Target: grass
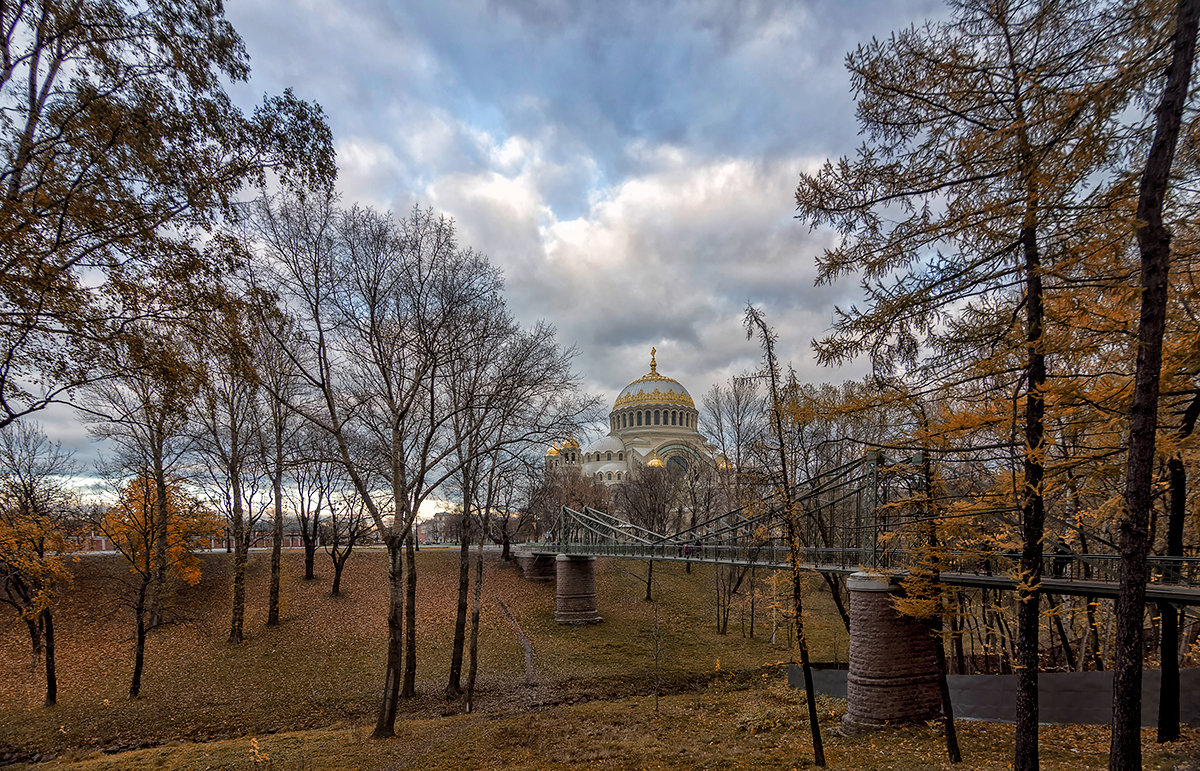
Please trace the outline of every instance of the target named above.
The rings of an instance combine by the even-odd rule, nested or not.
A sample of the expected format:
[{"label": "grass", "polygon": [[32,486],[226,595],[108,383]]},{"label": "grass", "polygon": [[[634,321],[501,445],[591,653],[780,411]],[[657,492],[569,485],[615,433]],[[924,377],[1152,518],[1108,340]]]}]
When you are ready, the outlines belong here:
[{"label": "grass", "polygon": [[[386,556],[377,550],[354,555],[343,579],[346,597],[328,597],[329,580],[303,581],[301,553],[285,553],[284,622],[277,628],[264,627],[268,556],[255,552],[250,565],[248,639],[242,646],[227,645],[229,562],[224,554],[207,555],[203,582],[179,594],[174,604],[178,620],[151,635],[142,699],[125,699],[132,662],[131,620],[116,602],[120,565],[112,558],[85,558],[74,565],[79,578],[58,609],[60,705],[41,708],[42,682],[32,673],[24,627],[12,614],[0,616],[0,757],[56,758],[38,768],[125,769],[276,768],[564,768],[586,765],[645,768],[801,767],[811,762],[811,748],[801,694],[785,687],[787,648],[769,644],[770,618],[760,609],[758,638],[742,638],[735,618],[726,637],[714,633],[713,578],[709,568],[660,563],[655,569],[665,694],[654,711],[654,605],[644,602],[639,563],[598,561],[598,604],[605,623],[571,628],[554,623],[554,585],[525,581],[514,568],[490,559],[484,588],[479,711],[469,716],[443,698],[457,584],[457,552],[427,549],[419,554],[419,697],[403,703],[395,740],[369,741],[381,685],[386,606]],[[845,703],[822,698],[827,757],[832,768],[932,768],[944,758],[938,726],[920,726],[855,737],[835,735]],[[1043,727],[1043,763],[1045,768],[1101,768],[1106,766],[1107,727]],[[968,768],[1005,768],[1011,759],[1012,726],[962,722],[959,729]],[[810,641],[816,660],[844,659],[848,642],[828,598],[814,582],[806,603]],[[1147,733],[1147,768],[1180,768],[1200,754],[1200,735],[1190,730],[1182,743],[1160,748]],[[535,686],[525,687],[524,655],[518,636],[498,607],[499,596],[533,644]]]},{"label": "grass", "polygon": [[[150,635],[141,699],[126,699],[133,652],[132,615],[118,603],[122,566],[114,557],[85,557],[73,565],[78,579],[57,610],[59,705],[49,710],[41,707],[44,685],[38,672],[31,672],[26,631],[14,614],[0,615],[0,752],[25,756],[129,749],[178,741],[199,741],[328,726],[371,719],[379,703],[386,634],[386,555],[379,550],[354,555],[343,579],[344,597],[329,598],[329,579],[302,580],[302,552],[284,553],[283,624],[265,627],[268,554],[253,552],[248,575],[247,642],[237,647],[226,643],[230,595],[228,555],[207,554],[201,584],[181,591],[173,603],[176,621]],[[486,711],[520,709],[648,692],[653,665],[653,606],[640,600],[645,587],[621,563],[600,561],[597,572],[598,602],[606,623],[585,627],[563,627],[554,622],[554,585],[525,581],[515,569],[494,559],[488,561],[481,638],[480,708]],[[705,681],[720,663],[726,669],[749,669],[787,657],[764,640],[715,635],[712,613],[712,575],[703,567],[686,576],[682,564],[659,565],[655,569],[656,595],[660,600],[664,681],[676,688]],[[457,581],[457,552],[426,549],[419,553],[418,698],[404,704],[405,718],[438,716],[461,709],[441,698],[448,667]],[[501,597],[532,642],[538,688],[524,689],[524,658],[517,633],[499,610],[495,597]],[[814,632],[817,648],[845,650],[844,633],[833,623],[827,640]]]}]

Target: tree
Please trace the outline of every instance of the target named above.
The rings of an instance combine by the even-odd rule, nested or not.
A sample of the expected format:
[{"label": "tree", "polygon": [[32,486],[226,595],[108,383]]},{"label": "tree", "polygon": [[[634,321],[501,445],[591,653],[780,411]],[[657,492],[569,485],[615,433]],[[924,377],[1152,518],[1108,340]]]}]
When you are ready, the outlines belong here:
[{"label": "tree", "polygon": [[1156,116],[1154,136],[1142,175],[1137,208],[1137,241],[1141,259],[1141,303],[1135,383],[1132,408],[1125,492],[1126,513],[1121,523],[1120,591],[1116,609],[1116,650],[1113,686],[1113,727],[1110,751],[1110,769],[1135,768],[1141,766],[1141,712],[1142,620],[1148,574],[1146,563],[1149,549],[1148,521],[1152,502],[1156,434],[1158,429],[1158,399],[1168,299],[1168,277],[1171,258],[1171,234],[1164,224],[1163,213],[1171,170],[1189,92],[1200,17],[1200,1],[1180,0],[1177,7],[1171,59]]},{"label": "tree", "polygon": [[799,524],[801,514],[790,477],[783,425],[783,409],[777,360],[774,353],[775,335],[770,329],[761,313],[751,305],[746,310],[745,325],[748,337],[759,336],[764,356],[763,372],[768,382],[768,396],[770,403],[770,419],[774,433],[774,448],[778,454],[779,474],[775,480],[782,498],[782,515],[788,547],[790,572],[792,579],[792,596],[794,620],[803,673],[815,764],[824,768],[825,760],[819,722],[816,710],[812,672],[803,621],[803,586],[800,551]]},{"label": "tree", "polygon": [[[387,660],[383,695],[374,736],[392,736],[400,697],[415,695],[417,570],[414,559],[413,521],[423,502],[458,472],[460,461],[452,437],[453,402],[447,385],[455,364],[471,360],[470,346],[481,337],[471,327],[502,293],[499,273],[480,255],[458,245],[452,221],[417,208],[401,220],[367,209],[338,210],[331,198],[285,195],[258,201],[247,220],[248,236],[258,250],[258,285],[275,287],[296,324],[286,346],[304,389],[292,408],[331,439],[338,458],[389,552],[389,598]],[[371,486],[368,475],[376,474],[387,483]]]},{"label": "tree", "polygon": [[[295,398],[298,385],[295,367],[278,341],[288,337],[286,316],[281,312],[272,314],[273,298],[259,297],[254,299],[263,317],[262,322],[275,325],[275,333],[269,334],[259,328],[253,342],[254,369],[257,381],[262,385],[265,419],[262,427],[266,435],[257,443],[263,454],[262,462],[271,479],[273,508],[271,565],[269,589],[267,626],[278,625],[280,611],[281,553],[284,534],[284,501],[283,484],[289,465],[294,459],[300,423],[287,404]],[[312,552],[307,548],[311,539],[305,538],[307,577],[312,578]]]},{"label": "tree", "polygon": [[161,612],[170,595],[167,552],[170,523],[168,479],[177,474],[192,446],[190,407],[201,383],[193,362],[188,359],[174,327],[155,328],[147,324],[141,324],[127,331],[110,357],[111,361],[138,361],[139,365],[118,376],[88,385],[78,406],[87,421],[89,433],[108,442],[114,449],[112,457],[106,461],[108,474],[148,477],[155,483],[156,558],[153,562],[156,572],[150,591],[150,629],[162,623]]},{"label": "tree", "polygon": [[[660,460],[654,465],[655,457],[616,486],[615,500],[629,522],[661,535],[668,535],[679,531],[679,516],[673,516],[678,510],[676,505],[682,490],[682,476],[665,467]],[[652,556],[647,562],[645,602],[653,602],[652,588],[654,560]]]},{"label": "tree", "polygon": [[57,701],[57,689],[53,606],[61,592],[73,579],[63,560],[63,554],[69,550],[67,521],[79,507],[64,481],[75,471],[70,453],[51,441],[39,427],[22,423],[0,428],[0,592],[0,600],[14,608],[27,626],[35,666],[39,657],[44,658],[46,685],[45,707],[54,706]]},{"label": "tree", "polygon": [[354,549],[371,531],[371,523],[365,507],[353,491],[343,491],[330,501],[329,516],[325,524],[325,548],[332,561],[334,573],[331,589],[331,596],[340,596],[343,570]]},{"label": "tree", "polygon": [[[854,161],[844,159],[802,179],[795,198],[800,216],[814,225],[830,224],[844,239],[820,259],[820,281],[827,282],[847,271],[863,270],[867,306],[839,313],[835,334],[817,346],[822,361],[844,361],[860,353],[870,354],[877,373],[888,375],[914,366],[925,352],[958,352],[964,362],[983,359],[1018,367],[1005,376],[1006,391],[1023,395],[1019,508],[1022,522],[1021,580],[1018,587],[1019,677],[1015,768],[1036,769],[1038,640],[1042,546],[1045,524],[1045,397],[1048,349],[1045,322],[1045,275],[1068,273],[1077,234],[1113,215],[1108,185],[1097,191],[1096,180],[1118,169],[1124,149],[1122,115],[1147,64],[1138,40],[1138,19],[1119,8],[1085,3],[987,2],[969,0],[955,7],[949,21],[910,29],[861,47],[847,58],[861,122],[869,138]],[[1023,327],[1017,335],[1011,320],[1023,315]]]},{"label": "tree", "polygon": [[234,557],[231,618],[228,641],[235,645],[244,641],[245,575],[253,525],[262,512],[252,505],[262,477],[264,407],[254,365],[252,344],[256,335],[250,310],[241,298],[227,294],[213,316],[211,333],[197,343],[197,354],[204,369],[204,377],[194,410],[197,426],[195,448],[209,479],[208,498],[227,516]]},{"label": "tree", "polygon": [[227,212],[234,195],[249,182],[263,181],[267,172],[306,186],[330,186],[335,173],[331,138],[320,109],[290,94],[268,98],[250,115],[244,115],[225,92],[225,83],[247,80],[248,58],[239,36],[223,15],[222,3],[192,0],[170,3],[129,4],[111,0],[41,0],[5,5],[0,12],[0,47],[5,65],[0,72],[0,97],[5,117],[0,133],[0,187],[0,426],[71,396],[74,388],[139,365],[137,360],[108,361],[104,355],[134,322],[186,319],[203,297],[207,281],[222,265],[200,237]]},{"label": "tree", "polygon": [[487,537],[492,533],[494,495],[498,465],[504,463],[507,474],[516,473],[521,453],[550,442],[554,437],[570,432],[594,403],[570,398],[579,378],[571,370],[572,351],[563,349],[555,342],[553,329],[543,323],[524,331],[512,320],[500,297],[494,305],[481,304],[458,337],[471,342],[461,348],[460,357],[449,365],[446,380],[451,416],[449,422],[458,469],[451,478],[461,500],[461,542],[458,604],[446,695],[450,699],[461,696],[461,672],[466,633],[469,580],[469,548],[475,532]]},{"label": "tree", "polygon": [[[157,500],[162,488],[152,474],[141,474],[120,483],[116,488],[117,502],[101,512],[97,524],[130,567],[129,575],[121,579],[126,588],[126,600],[133,612],[135,625],[135,658],[128,698],[137,698],[141,690],[147,634],[153,627],[163,623],[161,611],[151,619],[152,589],[164,573],[174,580],[195,586],[199,581],[201,573],[200,561],[193,551],[205,540],[221,532],[221,526],[216,517],[187,492],[179,479],[170,479],[165,486],[167,501]],[[160,513],[164,509],[168,510],[166,549],[160,550]]]}]

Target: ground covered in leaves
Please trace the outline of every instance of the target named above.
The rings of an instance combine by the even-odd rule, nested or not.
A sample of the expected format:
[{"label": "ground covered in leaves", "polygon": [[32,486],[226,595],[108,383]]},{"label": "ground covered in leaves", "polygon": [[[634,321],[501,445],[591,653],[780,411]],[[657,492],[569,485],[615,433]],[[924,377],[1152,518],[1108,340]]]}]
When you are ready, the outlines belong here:
[{"label": "ground covered in leaves", "polygon": [[[481,638],[480,694],[475,714],[443,698],[457,585],[457,551],[427,549],[419,554],[419,697],[403,703],[395,740],[369,741],[381,686],[386,610],[386,555],[376,550],[354,555],[343,579],[344,597],[330,598],[328,577],[304,582],[301,552],[285,553],[284,622],[274,629],[264,626],[268,554],[252,553],[246,644],[228,646],[229,570],[226,554],[205,555],[204,581],[175,598],[175,621],[151,635],[141,699],[125,699],[132,662],[132,619],[120,602],[120,566],[113,557],[87,557],[74,564],[78,579],[59,607],[59,706],[41,708],[43,681],[31,668],[25,628],[13,615],[0,616],[0,756],[49,768],[124,769],[151,768],[445,768],[488,767],[563,768],[586,764],[621,767],[798,767],[812,763],[811,745],[800,694],[786,688],[787,639],[782,633],[771,645],[771,612],[759,603],[755,639],[743,636],[737,610],[725,636],[715,634],[713,576],[709,568],[661,564],[654,569],[658,612],[642,599],[641,565],[600,560],[597,579],[602,625],[563,628],[553,621],[554,585],[526,582],[514,568],[489,555]],[[936,725],[852,737],[836,735],[844,703],[823,698],[827,758],[833,768],[927,768],[940,766],[944,752]],[[1043,727],[1042,743],[1045,768],[1105,768],[1106,727]],[[1005,768],[1011,760],[1012,726],[963,722],[959,726],[968,768]],[[828,599],[814,582],[807,604],[812,647],[817,660],[845,660],[846,638]],[[1200,753],[1200,734],[1189,732],[1183,742],[1160,748],[1146,734],[1147,768],[1188,767]],[[530,673],[516,626],[534,651]],[[655,703],[656,682],[665,695]]]}]

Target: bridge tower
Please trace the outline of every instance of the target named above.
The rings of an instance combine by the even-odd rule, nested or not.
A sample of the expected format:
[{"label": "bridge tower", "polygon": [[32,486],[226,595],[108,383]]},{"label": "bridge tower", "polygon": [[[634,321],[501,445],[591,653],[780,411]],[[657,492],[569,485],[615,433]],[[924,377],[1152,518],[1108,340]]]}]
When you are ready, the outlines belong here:
[{"label": "bridge tower", "polygon": [[941,704],[934,642],[928,626],[917,620],[899,614],[891,602],[898,587],[884,574],[859,572],[848,577],[850,626],[849,669],[847,680],[848,711],[843,720],[843,727],[850,731],[872,730],[891,724],[924,722],[941,714]]}]

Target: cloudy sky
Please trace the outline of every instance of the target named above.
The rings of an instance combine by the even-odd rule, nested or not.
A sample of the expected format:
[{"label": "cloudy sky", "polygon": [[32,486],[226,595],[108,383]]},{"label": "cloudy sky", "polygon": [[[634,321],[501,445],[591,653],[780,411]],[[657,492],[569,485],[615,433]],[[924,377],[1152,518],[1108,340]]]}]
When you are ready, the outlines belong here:
[{"label": "cloudy sky", "polygon": [[754,366],[759,351],[745,339],[740,320],[747,301],[762,306],[780,333],[783,354],[810,380],[839,380],[862,369],[836,373],[815,367],[808,343],[829,328],[834,304],[852,297],[856,285],[814,288],[814,257],[829,239],[792,219],[796,175],[831,156],[852,152],[859,142],[843,56],[856,45],[944,11],[934,0],[745,0],[571,2],[565,0],[255,0],[229,3],[227,14],[244,38],[252,61],[252,81],[237,93],[247,104],[288,87],[323,106],[335,135],[342,198],[402,212],[418,202],[455,218],[461,242],[485,253],[505,271],[509,301],[519,320],[553,322],[563,343],[578,347],[578,369],[589,386],[609,397],[647,369],[650,346],[657,346],[660,369],[682,381],[697,398],[716,381]]},{"label": "cloudy sky", "polygon": [[[862,365],[838,371],[816,367],[809,343],[829,329],[834,305],[854,299],[856,283],[814,288],[814,258],[830,238],[793,220],[793,193],[799,173],[860,144],[843,56],[858,44],[945,12],[941,0],[695,0],[687,3],[652,0],[233,0],[226,10],[251,55],[252,79],[232,90],[247,109],[284,87],[323,105],[335,137],[342,199],[403,213],[415,204],[434,207],[456,219],[461,242],[489,255],[505,272],[510,306],[523,323],[546,319],[557,327],[561,342],[578,348],[577,368],[589,388],[611,400],[623,385],[646,372],[650,346],[657,346],[660,370],[683,382],[697,399],[713,384],[757,365],[758,348],[744,338],[742,315],[748,301],[762,307],[780,335],[780,355],[811,381],[837,381],[863,373]],[[41,416],[51,434],[80,449],[86,463],[95,452],[66,408]]]}]

